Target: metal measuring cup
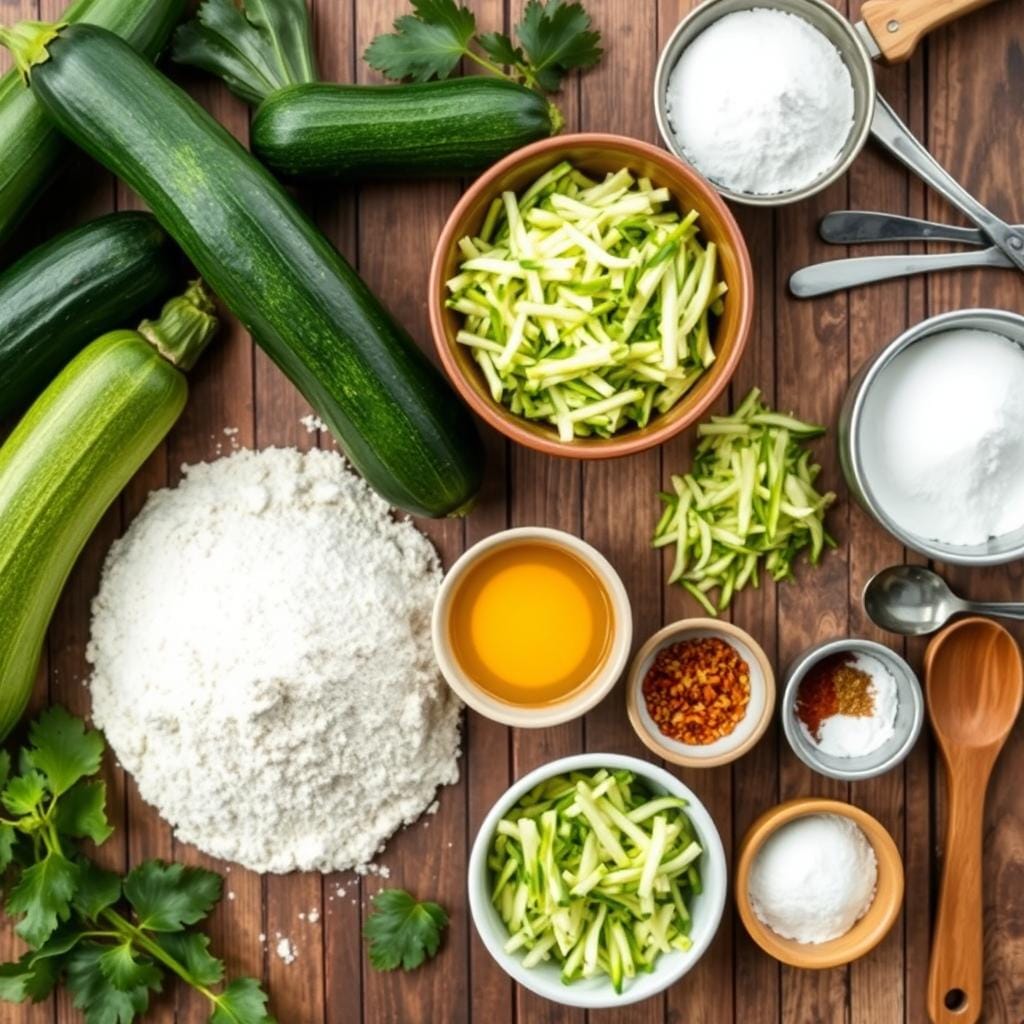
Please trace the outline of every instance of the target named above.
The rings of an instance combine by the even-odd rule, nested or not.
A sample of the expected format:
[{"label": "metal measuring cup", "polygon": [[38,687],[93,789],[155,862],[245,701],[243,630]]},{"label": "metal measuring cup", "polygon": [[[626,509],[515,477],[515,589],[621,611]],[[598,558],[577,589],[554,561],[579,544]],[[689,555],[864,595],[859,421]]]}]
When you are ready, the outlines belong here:
[{"label": "metal measuring cup", "polygon": [[[830,170],[803,188],[766,195],[738,192],[713,183],[722,196],[739,203],[756,206],[779,206],[795,202],[821,191],[845,173],[871,134],[893,155],[966,213],[965,202],[972,204],[969,215],[979,224],[979,217],[991,216],[986,209],[966,194],[923,147],[876,90],[872,58],[880,57],[890,64],[907,60],[922,37],[934,28],[985,5],[993,0],[868,0],[861,7],[863,20],[854,26],[824,0],[706,0],[680,22],[663,49],[655,74],[654,101],[659,131],[667,147],[684,162],[690,163],[674,134],[667,110],[668,78],[685,48],[712,23],[731,13],[756,9],[773,9],[799,16],[819,31],[835,46],[850,74],[854,92],[854,121],[843,147]],[[993,229],[1000,223],[994,218]]]}]

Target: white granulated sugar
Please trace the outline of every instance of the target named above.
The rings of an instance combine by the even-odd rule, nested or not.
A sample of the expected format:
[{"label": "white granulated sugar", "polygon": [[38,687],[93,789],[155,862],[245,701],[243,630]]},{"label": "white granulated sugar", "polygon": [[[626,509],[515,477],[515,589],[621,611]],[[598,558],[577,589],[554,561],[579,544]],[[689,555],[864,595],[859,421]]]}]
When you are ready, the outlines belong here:
[{"label": "white granulated sugar", "polygon": [[851,77],[837,49],[826,37],[801,17],[777,10],[757,8],[723,15],[686,47],[668,78],[667,108],[670,125],[687,158],[706,176],[719,185],[735,191],[763,195],[792,191],[811,184],[834,167],[853,126],[854,92]]},{"label": "white granulated sugar", "polygon": [[320,911],[314,908],[308,912],[307,919],[308,923],[313,924],[317,924],[320,920]]},{"label": "white granulated sugar", "polygon": [[364,869],[394,830],[417,819],[434,799],[437,786],[457,782],[459,704],[436,672],[430,634],[431,611],[441,576],[435,550],[410,522],[392,520],[387,506],[332,452],[271,449],[258,453],[243,451],[213,463],[188,467],[179,487],[154,492],[126,535],[110,549],[93,612],[89,658],[94,717],[145,798],[174,826],[178,838],[214,856],[260,871]]},{"label": "white granulated sugar", "polygon": [[1024,527],[1024,350],[1008,338],[990,331],[958,329],[939,333],[910,344],[881,371],[865,397],[859,438],[865,478],[876,502],[906,531],[921,538],[957,545],[977,545]]}]

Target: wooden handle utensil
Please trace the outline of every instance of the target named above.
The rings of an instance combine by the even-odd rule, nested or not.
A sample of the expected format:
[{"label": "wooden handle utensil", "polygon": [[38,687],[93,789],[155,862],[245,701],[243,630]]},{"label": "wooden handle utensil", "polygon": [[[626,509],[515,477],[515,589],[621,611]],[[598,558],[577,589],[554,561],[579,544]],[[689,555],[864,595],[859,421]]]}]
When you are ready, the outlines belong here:
[{"label": "wooden handle utensil", "polygon": [[933,1024],[974,1024],[981,1019],[983,999],[983,867],[982,846],[985,794],[993,766],[1020,710],[1024,683],[1021,653],[1012,636],[1001,626],[987,618],[964,618],[940,631],[931,641],[925,655],[926,694],[931,723],[946,766],[948,806],[939,905],[932,944],[927,997],[928,1014]]},{"label": "wooden handle utensil", "polygon": [[993,0],[866,0],[859,13],[875,40],[885,61],[892,64],[904,62],[909,59],[923,36],[944,24],[989,4]]}]

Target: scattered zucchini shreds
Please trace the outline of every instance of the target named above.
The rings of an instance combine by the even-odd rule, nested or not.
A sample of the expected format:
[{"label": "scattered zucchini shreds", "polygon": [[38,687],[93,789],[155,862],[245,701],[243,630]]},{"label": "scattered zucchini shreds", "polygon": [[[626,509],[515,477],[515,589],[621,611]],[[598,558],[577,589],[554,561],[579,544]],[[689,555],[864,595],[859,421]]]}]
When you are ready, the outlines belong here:
[{"label": "scattered zucchini shreds", "polygon": [[551,960],[560,965],[563,983],[604,973],[618,992],[636,973],[651,971],[662,952],[690,949],[690,896],[700,890],[699,859],[702,852],[681,798],[650,794],[643,783],[629,771],[601,769],[590,773],[573,773],[548,779],[526,795],[499,821],[488,857],[492,901],[509,931],[506,952],[521,952],[525,968]]},{"label": "scattered zucchini shreds", "polygon": [[508,191],[491,203],[477,237],[461,239],[459,273],[448,281],[448,306],[465,318],[456,340],[470,349],[493,398],[526,418],[551,423],[565,442],[577,437],[608,437],[631,426],[645,426],[653,415],[664,414],[686,395],[715,359],[709,316],[721,316],[726,285],[720,278],[714,243],[700,243],[696,210],[681,216],[667,191],[622,169],[594,184],[565,161],[546,172],[518,197]]},{"label": "scattered zucchini shreds", "polygon": [[[698,444],[691,473],[672,477],[672,491],[658,494],[664,506],[653,535],[654,547],[673,547],[675,556],[667,582],[681,584],[712,617],[726,610],[735,594],[749,585],[759,587],[759,569],[762,565],[776,583],[793,577],[792,565],[799,552],[806,550],[810,564],[817,564],[824,548],[834,543],[824,528],[825,512],[835,499],[834,492],[820,493],[813,486],[821,467],[811,463],[811,453],[802,443],[825,432],[824,428],[768,409],[755,387],[731,416],[713,416],[698,427]],[[717,601],[709,594],[717,589]]]}]

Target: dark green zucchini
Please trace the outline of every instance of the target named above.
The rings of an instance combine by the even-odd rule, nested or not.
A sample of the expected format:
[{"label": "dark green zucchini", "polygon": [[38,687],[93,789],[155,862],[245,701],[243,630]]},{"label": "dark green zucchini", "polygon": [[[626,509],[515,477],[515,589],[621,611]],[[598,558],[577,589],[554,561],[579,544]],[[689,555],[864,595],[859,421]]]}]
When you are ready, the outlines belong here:
[{"label": "dark green zucchini", "polygon": [[[0,77],[0,242],[4,239],[28,210],[57,172],[66,149],[65,144],[21,80],[17,69]],[[154,58],[162,50],[174,27],[184,15],[188,0],[75,0],[64,12],[63,21],[82,21],[102,26],[123,37],[147,57]]]},{"label": "dark green zucchini", "polygon": [[108,215],[65,233],[41,245],[0,274],[0,419],[28,404],[83,346],[104,332],[131,321],[167,296],[180,280],[183,261],[173,243],[149,213],[123,212]]},{"label": "dark green zucchini", "polygon": [[511,151],[555,132],[551,104],[538,93],[514,83],[491,77],[475,76],[418,84],[379,86],[316,83],[295,85],[271,93],[257,109],[251,127],[252,151],[278,175],[303,179],[459,176],[478,173]]},{"label": "dark green zucchini", "polygon": [[138,191],[208,283],[298,387],[335,434],[367,481],[396,507],[435,517],[466,510],[482,480],[483,450],[472,418],[434,367],[270,173],[197,103],[110,32],[80,23],[61,28],[23,24],[0,36],[28,77],[35,96],[66,135]]},{"label": "dark green zucchini", "polygon": [[251,3],[240,11],[231,0],[204,0],[195,18],[182,25],[174,35],[174,60],[201,68],[222,78],[237,95],[257,107],[251,130],[251,150],[276,173],[294,179],[353,179],[452,177],[476,174],[520,146],[557,133],[563,123],[560,111],[543,96],[513,81],[481,76],[388,86],[319,83],[309,37],[309,19],[304,0],[280,0],[272,5]]}]

